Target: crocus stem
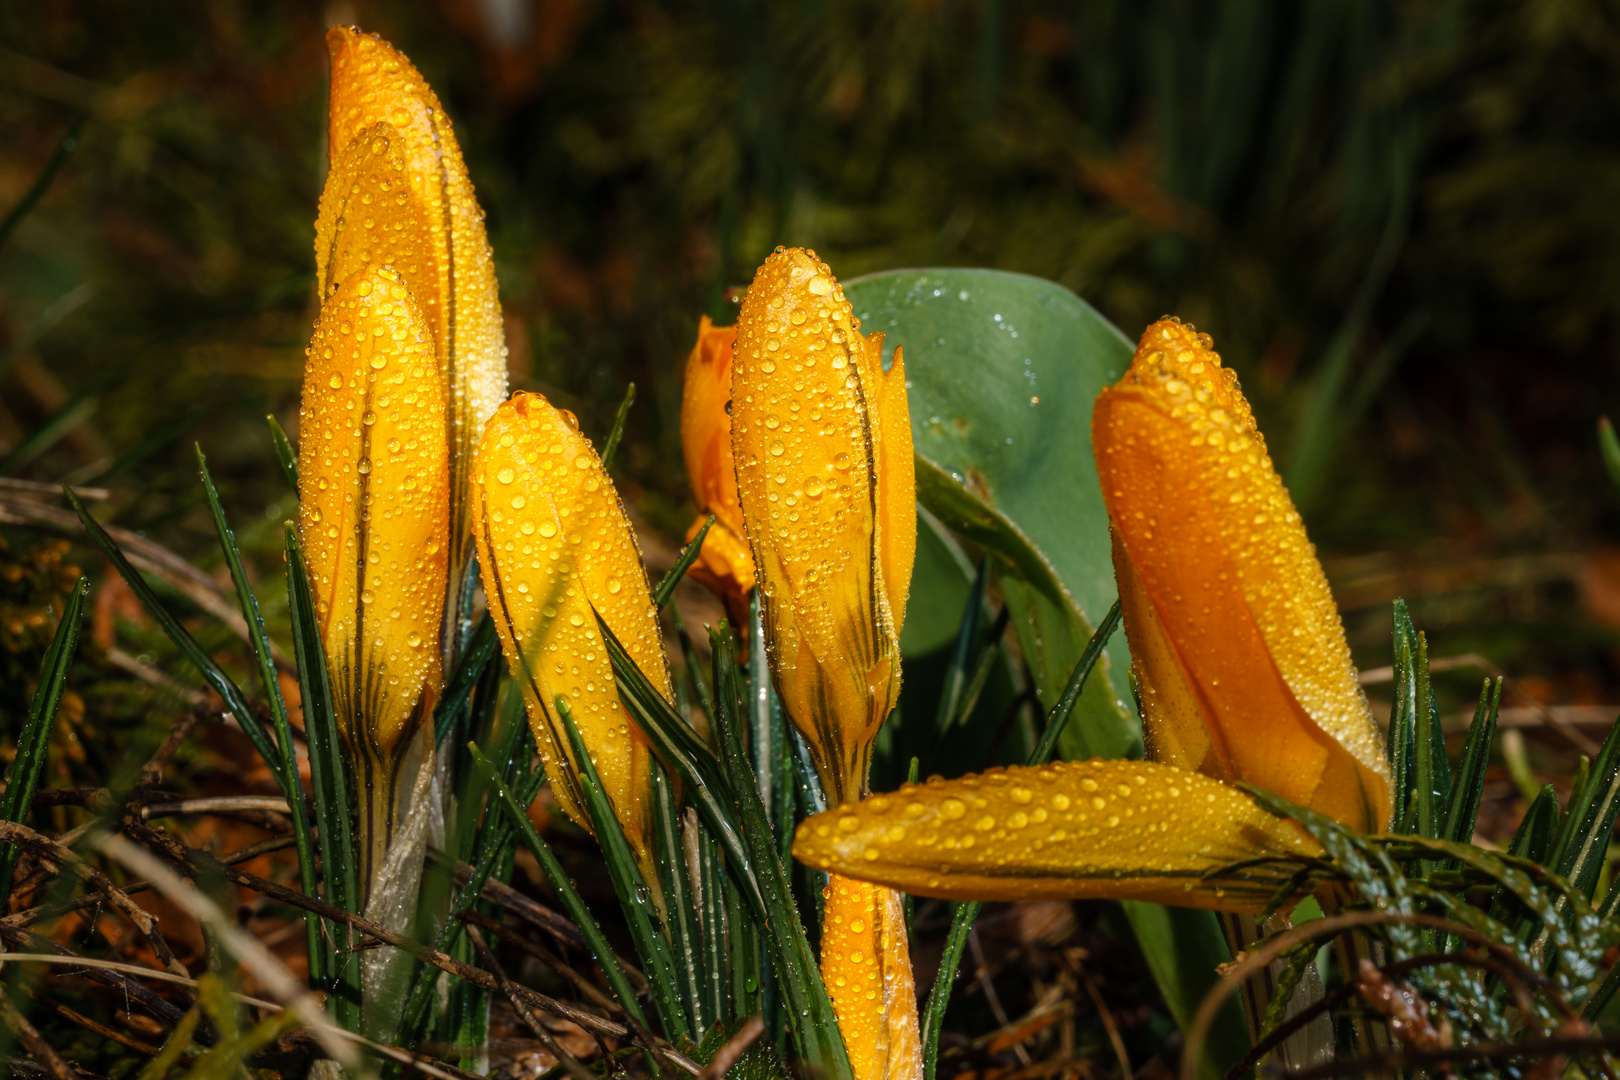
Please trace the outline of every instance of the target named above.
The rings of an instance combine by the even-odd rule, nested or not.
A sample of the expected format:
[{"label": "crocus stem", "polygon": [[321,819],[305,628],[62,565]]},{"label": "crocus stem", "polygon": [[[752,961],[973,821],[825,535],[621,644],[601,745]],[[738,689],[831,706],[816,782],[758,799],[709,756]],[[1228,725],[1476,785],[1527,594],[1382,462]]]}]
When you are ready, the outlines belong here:
[{"label": "crocus stem", "polygon": [[365,911],[378,884],[378,876],[382,873],[392,834],[397,768],[363,749],[352,758],[360,763],[358,792],[359,811],[356,843],[361,860],[360,885],[362,896],[358,911]]},{"label": "crocus stem", "polygon": [[826,887],[821,956],[822,976],[831,997],[856,1080],[921,1080],[922,1066],[917,1006],[902,898],[898,891],[834,874]]}]

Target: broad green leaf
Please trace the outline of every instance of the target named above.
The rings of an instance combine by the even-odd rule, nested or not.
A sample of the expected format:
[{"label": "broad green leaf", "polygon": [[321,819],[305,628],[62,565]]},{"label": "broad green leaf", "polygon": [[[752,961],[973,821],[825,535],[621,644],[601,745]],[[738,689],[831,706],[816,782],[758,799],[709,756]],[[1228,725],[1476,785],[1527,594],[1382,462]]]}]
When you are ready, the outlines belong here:
[{"label": "broad green leaf", "polygon": [[[989,270],[931,269],[887,272],[850,281],[844,287],[866,332],[884,332],[886,352],[904,346],[913,434],[917,454],[1000,514],[1044,559],[1061,588],[1055,595],[1041,568],[978,535],[972,538],[1011,562],[1002,580],[1021,642],[1031,660],[1043,706],[1054,705],[1093,628],[1115,597],[1107,518],[1090,445],[1090,414],[1096,394],[1123,374],[1132,353],[1131,343],[1089,305],[1061,286],[1037,278]],[[1140,734],[1128,708],[1128,652],[1122,635],[1111,644],[1105,664],[1110,692],[1086,695],[1066,736],[1065,755],[1128,756],[1140,751]],[[941,511],[944,485],[926,481],[919,467],[919,500],[954,530],[958,523]]]},{"label": "broad green leaf", "polygon": [[932,514],[923,508],[918,515],[917,551],[901,644],[902,656],[907,659],[927,654],[951,644],[955,639],[974,574],[972,565],[956,540]]}]

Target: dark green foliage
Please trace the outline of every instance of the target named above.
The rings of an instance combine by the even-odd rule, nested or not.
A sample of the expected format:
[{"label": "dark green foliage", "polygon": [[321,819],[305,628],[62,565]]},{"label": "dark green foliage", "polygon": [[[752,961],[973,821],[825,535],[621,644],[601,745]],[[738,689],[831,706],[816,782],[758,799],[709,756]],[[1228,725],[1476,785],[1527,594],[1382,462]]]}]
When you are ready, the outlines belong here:
[{"label": "dark green foliage", "polygon": [[614,887],[653,992],[653,1000],[667,1036],[678,1045],[693,1039],[683,1011],[669,941],[656,911],[653,895],[642,875],[633,852],[597,774],[588,749],[576,727],[565,699],[558,697],[554,706],[570,741],[584,803]]},{"label": "dark green foliage", "polygon": [[[77,645],[84,600],[89,588],[88,578],[80,577],[71,591],[45,657],[27,717],[17,736],[16,751],[4,796],[0,798],[0,820],[19,823],[26,819],[47,756],[51,733]],[[0,912],[5,910],[19,851],[14,845],[7,844],[0,851]]]}]

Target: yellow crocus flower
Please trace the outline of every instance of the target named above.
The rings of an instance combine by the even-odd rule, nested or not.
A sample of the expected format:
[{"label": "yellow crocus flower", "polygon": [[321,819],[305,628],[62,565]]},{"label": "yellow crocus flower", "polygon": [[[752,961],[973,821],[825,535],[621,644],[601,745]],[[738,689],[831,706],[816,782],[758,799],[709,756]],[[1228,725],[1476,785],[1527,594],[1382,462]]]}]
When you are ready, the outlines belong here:
[{"label": "yellow crocus flower", "polygon": [[[1242,781],[1273,791],[1364,831],[1382,830],[1389,818],[1389,775],[1378,732],[1359,687],[1325,577],[1231,371],[1222,367],[1209,338],[1171,318],[1149,326],[1125,376],[1099,396],[1093,418],[1094,449],[1114,531],[1114,562],[1153,761],[1098,761],[1015,768],[918,786],[810,818],[798,831],[793,853],[813,866],[930,896],[959,899],[1128,898],[1241,913],[1262,911],[1304,857],[1321,855],[1321,848],[1293,824],[1271,817],[1232,784]],[[1224,874],[1220,869],[1245,860],[1258,861]]]},{"label": "yellow crocus flower", "polygon": [[468,511],[469,475],[485,421],[506,396],[506,348],[495,273],[484,220],[447,114],[427,83],[404,55],[377,35],[335,26],[327,34],[332,67],[329,119],[331,170],[317,221],[316,254],[318,284],[323,299],[354,273],[369,266],[392,266],[416,300],[434,343],[445,396],[451,496],[448,621],[456,617],[472,547]]},{"label": "yellow crocus flower", "polygon": [[[747,292],[737,324],[731,402],[739,497],[761,587],[767,643],[775,682],[789,718],[807,741],[829,799],[842,804],[866,794],[872,740],[899,698],[899,643],[916,544],[915,482],[903,358],[897,349],[890,370],[882,369],[882,334],[865,337],[832,271],[810,251],[779,249],[761,266]],[[915,994],[903,917],[898,895],[835,873],[827,889],[820,965],[857,1080],[917,1077],[921,1072]]]},{"label": "yellow crocus flower", "polygon": [[572,413],[554,407],[540,394],[519,393],[500,407],[486,425],[473,474],[472,504],[477,550],[486,597],[513,678],[523,691],[531,726],[559,804],[573,820],[590,829],[568,738],[553,703],[560,694],[567,704],[650,887],[657,887],[651,861],[650,747],[622,703],[596,618],[598,613],[653,684],[671,700],[673,692],[650,588],[637,543],[615,488]]},{"label": "yellow crocus flower", "polygon": [[1152,758],[1223,780],[1256,784],[1367,832],[1380,830],[1389,819],[1389,773],[1378,730],[1359,685],[1329,585],[1231,370],[1222,366],[1209,337],[1172,318],[1148,327],[1125,377],[1100,395],[1094,409],[1092,441],[1113,529],[1115,569]]},{"label": "yellow crocus flower", "polygon": [[701,318],[697,339],[686,363],[681,414],[682,447],[689,483],[700,512],[685,536],[690,543],[711,513],[715,517],[697,561],[690,567],[689,574],[725,600],[732,617],[740,620],[746,609],[746,596],[755,584],[755,567],[744,536],[745,528],[738,490],[728,409],[731,396],[732,360],[737,327],[715,327],[707,315]]},{"label": "yellow crocus flower", "polygon": [[445,406],[430,329],[399,274],[374,266],[350,276],[323,304],[306,362],[300,417],[300,530],[325,647],[335,716],[362,794],[362,888],[370,887],[391,835],[395,778],[406,743],[435,703],[443,679],[439,647],[447,568],[448,488]]}]

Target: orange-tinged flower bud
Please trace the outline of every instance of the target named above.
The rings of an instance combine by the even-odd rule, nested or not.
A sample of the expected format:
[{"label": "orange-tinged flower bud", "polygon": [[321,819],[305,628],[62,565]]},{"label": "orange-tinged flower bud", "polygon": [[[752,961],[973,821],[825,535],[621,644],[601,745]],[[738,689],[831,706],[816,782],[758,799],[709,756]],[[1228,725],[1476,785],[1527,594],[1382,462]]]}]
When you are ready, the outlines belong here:
[{"label": "orange-tinged flower bud", "polygon": [[[811,866],[899,888],[916,895],[962,900],[1131,899],[1236,912],[1262,911],[1294,874],[1298,858],[1322,855],[1321,848],[1292,823],[1267,814],[1245,793],[1208,777],[1152,762],[1096,760],[997,770],[947,781],[904,785],[898,792],[827,810],[800,824],[792,854]],[[1253,859],[1237,871],[1220,872],[1223,866]]]},{"label": "orange-tinged flower bud", "polygon": [[336,722],[359,769],[358,789],[378,794],[370,813],[368,857],[375,861],[389,833],[394,775],[407,740],[434,705],[443,678],[439,647],[447,568],[448,485],[443,397],[431,334],[406,285],[390,270],[371,268],[352,276],[325,302],[308,352],[300,418],[300,529],[325,646]]},{"label": "orange-tinged flower bud", "polygon": [[689,543],[709,514],[716,518],[697,561],[689,573],[726,600],[734,618],[745,609],[744,599],[755,583],[755,568],[744,537],[745,526],[738,490],[728,409],[731,397],[732,363],[736,327],[715,328],[708,316],[701,317],[697,340],[686,363],[681,416],[682,447],[689,483],[701,512],[686,536]]},{"label": "orange-tinged flower bud", "polygon": [[[898,348],[889,371],[882,369],[883,334],[865,336],[831,270],[810,251],[779,249],[761,266],[744,300],[737,327],[731,395],[737,482],[748,537],[761,583],[763,616],[773,675],[788,716],[807,741],[828,796],[838,804],[859,798],[866,791],[872,740],[899,697],[900,639],[916,544],[915,478],[903,359]],[[905,925],[898,895],[836,874],[829,881],[821,966],[857,1080],[910,1080],[921,1075],[920,1044]]]},{"label": "orange-tinged flower bud", "polygon": [[830,798],[840,802],[860,796],[867,780],[871,741],[897,700],[900,681],[899,643],[916,544],[915,482],[903,358],[898,348],[889,371],[882,370],[882,333],[864,337],[838,282],[812,251],[778,249],[760,268],[744,300],[737,328],[732,393],[732,419],[740,500],[761,586],[773,672],[788,715],[807,740]]},{"label": "orange-tinged flower bud", "polygon": [[1114,562],[1152,758],[1224,780],[1253,783],[1367,832],[1381,829],[1389,818],[1390,780],[1380,736],[1357,681],[1338,613],[1325,576],[1230,369],[1222,367],[1209,338],[1172,318],[1147,328],[1127,373],[1098,397],[1093,416],[1093,445],[1114,534]]},{"label": "orange-tinged flower bud", "polygon": [[472,546],[467,506],[469,474],[485,422],[506,395],[506,347],[493,263],[481,212],[449,119],[435,94],[404,55],[377,36],[338,26],[327,33],[333,71],[328,122],[332,168],[317,223],[316,250],[318,281],[323,299],[354,273],[369,266],[392,266],[416,299],[435,344],[447,408],[451,500],[450,573],[452,619]]},{"label": "orange-tinged flower bud", "polygon": [[524,693],[529,719],[560,806],[580,825],[590,828],[568,739],[554,705],[557,695],[566,699],[622,827],[651,881],[650,746],[623,706],[596,618],[598,612],[653,684],[670,699],[673,694],[650,588],[637,543],[615,488],[572,414],[554,407],[541,394],[519,393],[499,408],[486,426],[473,476],[473,511],[480,568],[488,602],[512,676]]}]

